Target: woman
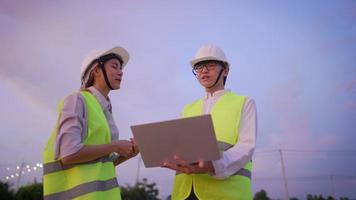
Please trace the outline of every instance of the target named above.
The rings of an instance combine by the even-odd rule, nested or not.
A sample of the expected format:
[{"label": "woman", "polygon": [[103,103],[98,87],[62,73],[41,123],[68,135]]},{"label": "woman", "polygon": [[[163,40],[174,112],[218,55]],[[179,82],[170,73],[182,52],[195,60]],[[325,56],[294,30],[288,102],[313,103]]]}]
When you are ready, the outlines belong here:
[{"label": "woman", "polygon": [[115,124],[111,111],[111,104],[108,95],[111,90],[119,90],[123,74],[122,70],[129,60],[129,53],[123,48],[119,47],[115,47],[110,49],[102,49],[93,51],[84,59],[81,71],[81,79],[82,83],[81,90],[73,93],[64,98],[60,103],[58,108],[59,112],[58,121],[56,126],[47,144],[43,154],[44,164],[44,199],[121,199],[120,192],[116,179],[115,166],[137,155],[138,151],[137,146],[133,140],[118,140],[118,130]]}]

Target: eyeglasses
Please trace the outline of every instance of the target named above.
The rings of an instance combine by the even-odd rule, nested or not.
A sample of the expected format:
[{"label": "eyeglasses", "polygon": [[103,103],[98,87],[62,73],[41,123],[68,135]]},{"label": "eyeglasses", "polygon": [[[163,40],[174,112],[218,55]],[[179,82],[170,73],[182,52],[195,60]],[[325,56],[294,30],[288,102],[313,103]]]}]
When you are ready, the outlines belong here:
[{"label": "eyeglasses", "polygon": [[204,68],[209,71],[212,70],[213,70],[219,65],[221,65],[221,63],[216,61],[209,61],[207,62],[202,62],[195,65],[192,70],[193,74],[195,75],[202,72]]}]

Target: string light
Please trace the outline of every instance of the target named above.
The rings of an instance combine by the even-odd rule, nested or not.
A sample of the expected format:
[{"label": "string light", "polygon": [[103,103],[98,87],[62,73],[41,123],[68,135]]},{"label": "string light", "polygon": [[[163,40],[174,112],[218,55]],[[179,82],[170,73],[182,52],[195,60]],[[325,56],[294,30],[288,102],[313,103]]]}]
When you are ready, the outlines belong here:
[{"label": "string light", "polygon": [[34,163],[32,164],[25,164],[27,165],[22,164],[23,167],[19,166],[21,165],[16,165],[13,167],[6,167],[6,172],[11,173],[3,177],[7,180],[8,180],[20,177],[20,175],[23,175],[27,173],[34,172],[40,169],[41,168],[43,168],[43,164],[41,163]]}]

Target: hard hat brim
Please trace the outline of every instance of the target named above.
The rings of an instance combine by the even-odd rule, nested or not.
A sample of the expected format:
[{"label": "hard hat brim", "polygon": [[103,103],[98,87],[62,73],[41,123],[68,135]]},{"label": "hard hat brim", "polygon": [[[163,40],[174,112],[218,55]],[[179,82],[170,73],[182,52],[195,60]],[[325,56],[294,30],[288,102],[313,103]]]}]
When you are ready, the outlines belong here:
[{"label": "hard hat brim", "polygon": [[122,59],[123,63],[122,64],[122,68],[124,68],[128,62],[129,60],[129,54],[124,48],[120,47],[115,47],[105,52],[98,57],[100,57],[104,55],[106,55],[112,53],[119,55]]},{"label": "hard hat brim", "polygon": [[228,64],[229,66],[229,63],[225,60],[212,56],[205,56],[207,57],[203,57],[191,60],[190,62],[192,69],[194,66],[194,65],[200,62],[205,61],[212,60],[221,61]]}]

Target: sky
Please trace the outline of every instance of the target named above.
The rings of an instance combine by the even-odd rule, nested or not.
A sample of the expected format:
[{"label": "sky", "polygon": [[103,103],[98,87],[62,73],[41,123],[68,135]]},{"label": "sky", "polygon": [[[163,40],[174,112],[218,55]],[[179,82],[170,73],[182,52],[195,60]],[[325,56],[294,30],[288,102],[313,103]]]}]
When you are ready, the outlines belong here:
[{"label": "sky", "polygon": [[[24,163],[31,166],[41,162],[42,151],[55,124],[57,113],[56,108],[59,101],[68,94],[78,89],[80,85],[80,66],[85,55],[93,49],[106,47],[121,46],[128,50],[131,58],[125,69],[121,89],[110,93],[115,120],[120,130],[120,138],[125,139],[133,137],[129,126],[178,118],[184,105],[204,96],[204,91],[191,72],[189,62],[194,56],[199,47],[205,44],[215,44],[224,50],[230,64],[230,71],[226,87],[234,92],[254,99],[257,105],[258,119],[258,135],[256,149],[253,159],[253,192],[265,189],[272,199],[283,199],[286,195],[285,184],[282,180],[281,155],[284,162],[289,196],[305,199],[307,193],[356,198],[356,149],[354,145],[356,138],[356,2],[343,0],[259,1],[136,1],[93,1],[40,1],[0,0],[0,125],[1,129],[0,152],[0,181],[7,181],[5,177],[16,173],[16,167]],[[164,168],[144,168],[143,163],[136,158],[116,168],[120,185],[134,184],[137,178],[157,183],[162,199],[170,194],[174,173]],[[22,185],[41,178],[40,170],[35,170],[9,180],[13,185]]]}]

